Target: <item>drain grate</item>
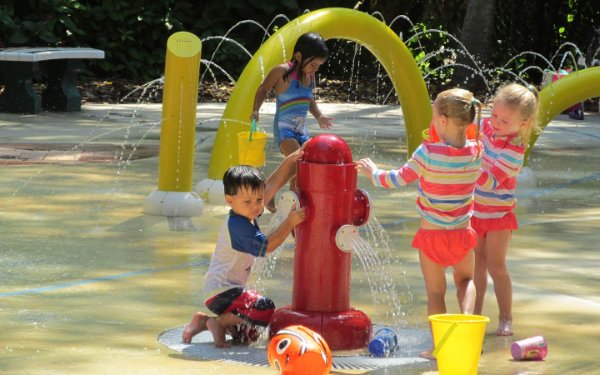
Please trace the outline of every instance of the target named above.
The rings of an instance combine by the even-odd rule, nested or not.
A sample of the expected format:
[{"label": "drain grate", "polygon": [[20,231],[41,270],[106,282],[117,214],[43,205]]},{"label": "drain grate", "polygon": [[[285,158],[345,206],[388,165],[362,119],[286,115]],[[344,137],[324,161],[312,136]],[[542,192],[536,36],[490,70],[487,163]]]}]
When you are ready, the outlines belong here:
[{"label": "drain grate", "polygon": [[[366,354],[358,355],[333,355],[333,369],[342,370],[373,370],[383,368],[401,366],[406,369],[412,369],[431,370],[435,368],[435,363],[421,358],[417,355],[431,346],[431,338],[429,332],[416,329],[400,329],[398,334],[400,349],[394,356],[386,358],[375,358]],[[256,346],[232,346],[228,348],[220,349],[214,347],[211,334],[207,331],[201,333],[194,337],[191,344],[182,343],[181,336],[184,327],[177,327],[159,334],[158,341],[165,346],[186,356],[196,358],[265,367],[269,366],[265,348]]]}]

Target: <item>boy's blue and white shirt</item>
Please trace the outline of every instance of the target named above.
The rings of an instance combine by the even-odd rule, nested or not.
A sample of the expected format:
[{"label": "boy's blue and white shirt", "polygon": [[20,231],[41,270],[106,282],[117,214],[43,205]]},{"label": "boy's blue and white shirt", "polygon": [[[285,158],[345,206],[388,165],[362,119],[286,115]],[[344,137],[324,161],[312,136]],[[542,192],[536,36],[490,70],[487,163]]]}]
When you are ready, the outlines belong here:
[{"label": "boy's blue and white shirt", "polygon": [[237,214],[230,210],[219,232],[215,249],[207,272],[204,278],[204,295],[209,298],[226,290],[236,287],[245,287],[255,258],[265,256],[268,243],[268,239],[261,231],[257,223]]}]

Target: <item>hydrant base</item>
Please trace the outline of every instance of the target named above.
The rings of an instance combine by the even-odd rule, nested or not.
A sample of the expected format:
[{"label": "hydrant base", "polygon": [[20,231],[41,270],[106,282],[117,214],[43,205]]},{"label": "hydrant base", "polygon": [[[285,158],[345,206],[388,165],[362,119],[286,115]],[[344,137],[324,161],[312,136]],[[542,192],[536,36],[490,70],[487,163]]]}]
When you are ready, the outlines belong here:
[{"label": "hydrant base", "polygon": [[362,311],[352,308],[346,311],[334,312],[300,311],[292,310],[290,306],[286,306],[276,310],[270,322],[269,327],[270,336],[273,336],[279,330],[291,325],[302,325],[320,334],[325,339],[331,350],[353,350],[367,348],[371,334],[371,322],[368,316]]}]

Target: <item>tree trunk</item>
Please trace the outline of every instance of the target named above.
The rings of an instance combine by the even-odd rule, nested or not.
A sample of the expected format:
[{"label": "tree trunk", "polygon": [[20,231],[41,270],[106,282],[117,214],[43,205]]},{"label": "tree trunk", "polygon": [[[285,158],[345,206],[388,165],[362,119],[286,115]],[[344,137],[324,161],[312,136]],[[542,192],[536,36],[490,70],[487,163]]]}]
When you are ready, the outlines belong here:
[{"label": "tree trunk", "polygon": [[[457,59],[457,63],[468,65],[476,70],[476,72],[470,69],[459,67],[455,68],[453,78],[453,84],[465,87],[470,90],[479,93],[486,89],[483,78],[478,74],[479,68],[484,69],[492,59],[492,52],[495,26],[494,19],[496,4],[496,0],[469,0],[463,23],[460,39],[470,54],[475,58],[476,64],[467,56],[459,52]],[[470,78],[474,73],[474,78]]]}]

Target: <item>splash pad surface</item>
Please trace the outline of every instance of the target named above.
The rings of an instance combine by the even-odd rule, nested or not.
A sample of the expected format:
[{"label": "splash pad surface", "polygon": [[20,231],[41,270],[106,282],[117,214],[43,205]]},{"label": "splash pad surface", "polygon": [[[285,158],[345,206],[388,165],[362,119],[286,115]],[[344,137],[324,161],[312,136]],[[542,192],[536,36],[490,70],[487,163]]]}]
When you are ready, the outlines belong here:
[{"label": "splash pad surface", "polygon": [[[111,162],[2,165],[0,252],[0,327],[6,339],[0,350],[0,372],[14,374],[219,374],[273,374],[270,368],[191,357],[165,347],[156,338],[161,332],[187,323],[194,312],[203,306],[199,292],[226,208],[208,204],[204,217],[187,220],[142,215],[141,208],[146,195],[156,188],[158,159],[154,156],[143,158],[129,157],[132,144],[158,145],[160,106],[85,106],[81,113],[60,114],[44,113],[34,116],[0,114],[0,143],[28,143],[109,144],[113,157]],[[537,180],[535,186],[520,191],[517,216],[522,227],[514,234],[507,262],[514,282],[515,337],[499,339],[491,334],[497,325],[497,313],[490,284],[484,315],[490,316],[479,373],[503,375],[510,373],[564,373],[593,374],[597,372],[595,347],[600,337],[600,279],[596,270],[600,268],[600,255],[597,250],[597,233],[600,229],[599,176],[600,116],[588,113],[582,122],[559,116],[544,131],[534,149],[529,164]],[[427,331],[425,294],[416,252],[409,246],[418,224],[414,205],[415,189],[387,191],[372,189],[366,180],[359,178],[359,187],[368,190],[373,203],[372,211],[390,237],[394,258],[391,266],[408,328]],[[334,131],[348,142],[355,158],[369,156],[387,169],[399,165],[405,160],[404,128],[397,123],[402,114],[397,107],[322,103],[322,110],[336,118]],[[206,176],[209,155],[207,145],[214,136],[223,104],[200,104],[198,113],[195,182]],[[375,305],[363,266],[354,258],[351,283],[353,304],[372,316],[374,322],[388,323],[389,310],[385,304]],[[280,307],[290,302],[292,260],[290,249],[283,248],[269,278],[262,279],[261,284]],[[547,339],[551,351],[544,362],[512,362],[509,344],[514,340],[541,334]],[[268,147],[266,171],[272,171],[281,158],[270,142]],[[395,368],[355,371],[336,369],[333,373],[394,374]],[[425,362],[420,369],[409,369],[402,374],[435,373],[435,362]],[[452,287],[447,292],[448,312],[458,312]],[[261,122],[271,123],[273,108],[266,104]],[[319,134],[313,122],[308,123],[312,133]]]},{"label": "splash pad surface", "polygon": [[[362,371],[390,368],[403,372],[429,368],[429,361],[418,357],[419,352],[426,350],[431,343],[429,334],[425,330],[406,329],[398,331],[399,343],[401,347],[409,349],[388,358],[377,358],[369,356],[368,353],[353,354],[333,353],[333,363],[332,370],[364,370]],[[181,343],[181,335],[184,327],[178,327],[159,334],[158,341],[165,346],[182,354],[187,357],[230,362],[254,366],[269,367],[265,346],[234,346],[224,349],[214,348],[212,336],[209,332],[205,331],[195,337],[190,344]]]}]

